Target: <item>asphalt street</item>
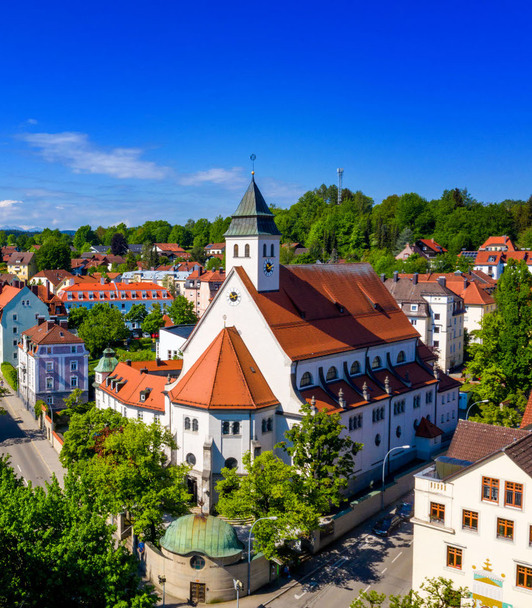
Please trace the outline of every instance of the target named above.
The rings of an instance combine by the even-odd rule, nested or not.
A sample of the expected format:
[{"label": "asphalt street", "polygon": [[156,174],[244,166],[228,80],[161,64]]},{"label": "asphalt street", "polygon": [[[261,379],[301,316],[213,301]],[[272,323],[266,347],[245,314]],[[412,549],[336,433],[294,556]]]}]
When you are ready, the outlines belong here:
[{"label": "asphalt street", "polygon": [[16,474],[23,478],[26,484],[31,481],[33,485],[45,487],[45,482],[52,480],[52,473],[56,474],[61,483],[63,478],[63,470],[60,464],[58,456],[45,437],[44,432],[39,429],[37,424],[30,412],[25,409],[20,399],[11,391],[9,395],[0,401],[7,414],[0,416],[0,454],[9,454],[10,462]]},{"label": "asphalt street", "polygon": [[364,525],[356,531],[358,535],[344,539],[337,548],[330,553],[328,561],[311,576],[278,598],[268,603],[268,607],[315,608],[322,607],[347,608],[361,590],[368,591],[373,590],[388,594],[405,594],[411,587],[412,555],[412,523],[405,522],[387,538],[378,538],[370,531],[371,527],[370,523]]}]

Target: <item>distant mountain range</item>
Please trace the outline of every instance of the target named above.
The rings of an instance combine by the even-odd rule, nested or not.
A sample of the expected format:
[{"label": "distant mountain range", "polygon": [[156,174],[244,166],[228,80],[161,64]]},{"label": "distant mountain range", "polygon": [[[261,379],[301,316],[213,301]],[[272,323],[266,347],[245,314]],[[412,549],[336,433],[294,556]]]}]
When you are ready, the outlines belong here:
[{"label": "distant mountain range", "polygon": [[[25,228],[20,226],[0,226],[0,230],[7,232],[14,233],[16,232],[21,233],[41,233],[44,229],[40,227]],[[60,232],[64,234],[74,235],[76,231],[74,230],[61,230]]]}]

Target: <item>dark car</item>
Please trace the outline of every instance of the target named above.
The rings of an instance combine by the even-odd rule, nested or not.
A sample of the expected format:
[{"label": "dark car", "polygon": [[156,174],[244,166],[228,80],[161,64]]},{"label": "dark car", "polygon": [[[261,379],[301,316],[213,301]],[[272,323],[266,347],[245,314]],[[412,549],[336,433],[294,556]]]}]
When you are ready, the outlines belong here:
[{"label": "dark car", "polygon": [[390,533],[400,524],[402,520],[399,516],[395,514],[391,514],[386,516],[377,522],[373,528],[373,531],[376,535],[384,537],[389,536]]},{"label": "dark car", "polygon": [[406,520],[410,519],[412,515],[413,505],[407,502],[403,502],[397,507],[396,511],[396,515],[398,515],[401,519]]}]

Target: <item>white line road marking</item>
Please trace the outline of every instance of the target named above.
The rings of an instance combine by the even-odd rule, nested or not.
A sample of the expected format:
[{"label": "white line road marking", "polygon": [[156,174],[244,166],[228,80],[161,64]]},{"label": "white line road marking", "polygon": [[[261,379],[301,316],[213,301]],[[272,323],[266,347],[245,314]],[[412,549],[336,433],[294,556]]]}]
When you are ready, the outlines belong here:
[{"label": "white line road marking", "polygon": [[307,592],[306,590],[304,591],[302,591],[304,592],[298,595],[294,595],[295,599],[298,600],[302,598]]},{"label": "white line road marking", "polygon": [[371,585],[369,585],[364,589],[364,593],[368,593],[366,592],[370,589]]},{"label": "white line road marking", "polygon": [[384,568],[381,572],[381,574],[384,574],[387,570],[387,568]]},{"label": "white line road marking", "polygon": [[393,563],[401,556],[403,552],[400,552],[392,561],[391,563]]},{"label": "white line road marking", "polygon": [[23,480],[26,486],[28,486],[29,485],[26,479],[23,477]]},{"label": "white line road marking", "polygon": [[332,565],[332,568],[334,568],[341,564],[341,563],[345,561],[345,559],[347,558],[343,557],[336,562]]},{"label": "white line road marking", "polygon": [[22,473],[21,467],[17,464],[17,467],[20,473],[21,472]]}]

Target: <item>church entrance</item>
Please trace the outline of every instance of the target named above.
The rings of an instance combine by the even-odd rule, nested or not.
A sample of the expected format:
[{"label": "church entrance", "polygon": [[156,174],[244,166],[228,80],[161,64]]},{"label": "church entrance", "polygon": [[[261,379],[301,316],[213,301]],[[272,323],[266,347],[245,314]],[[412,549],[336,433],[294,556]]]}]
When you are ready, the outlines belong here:
[{"label": "church entrance", "polygon": [[205,603],[205,598],[206,584],[202,583],[190,582],[190,599],[193,604],[200,603]]}]

